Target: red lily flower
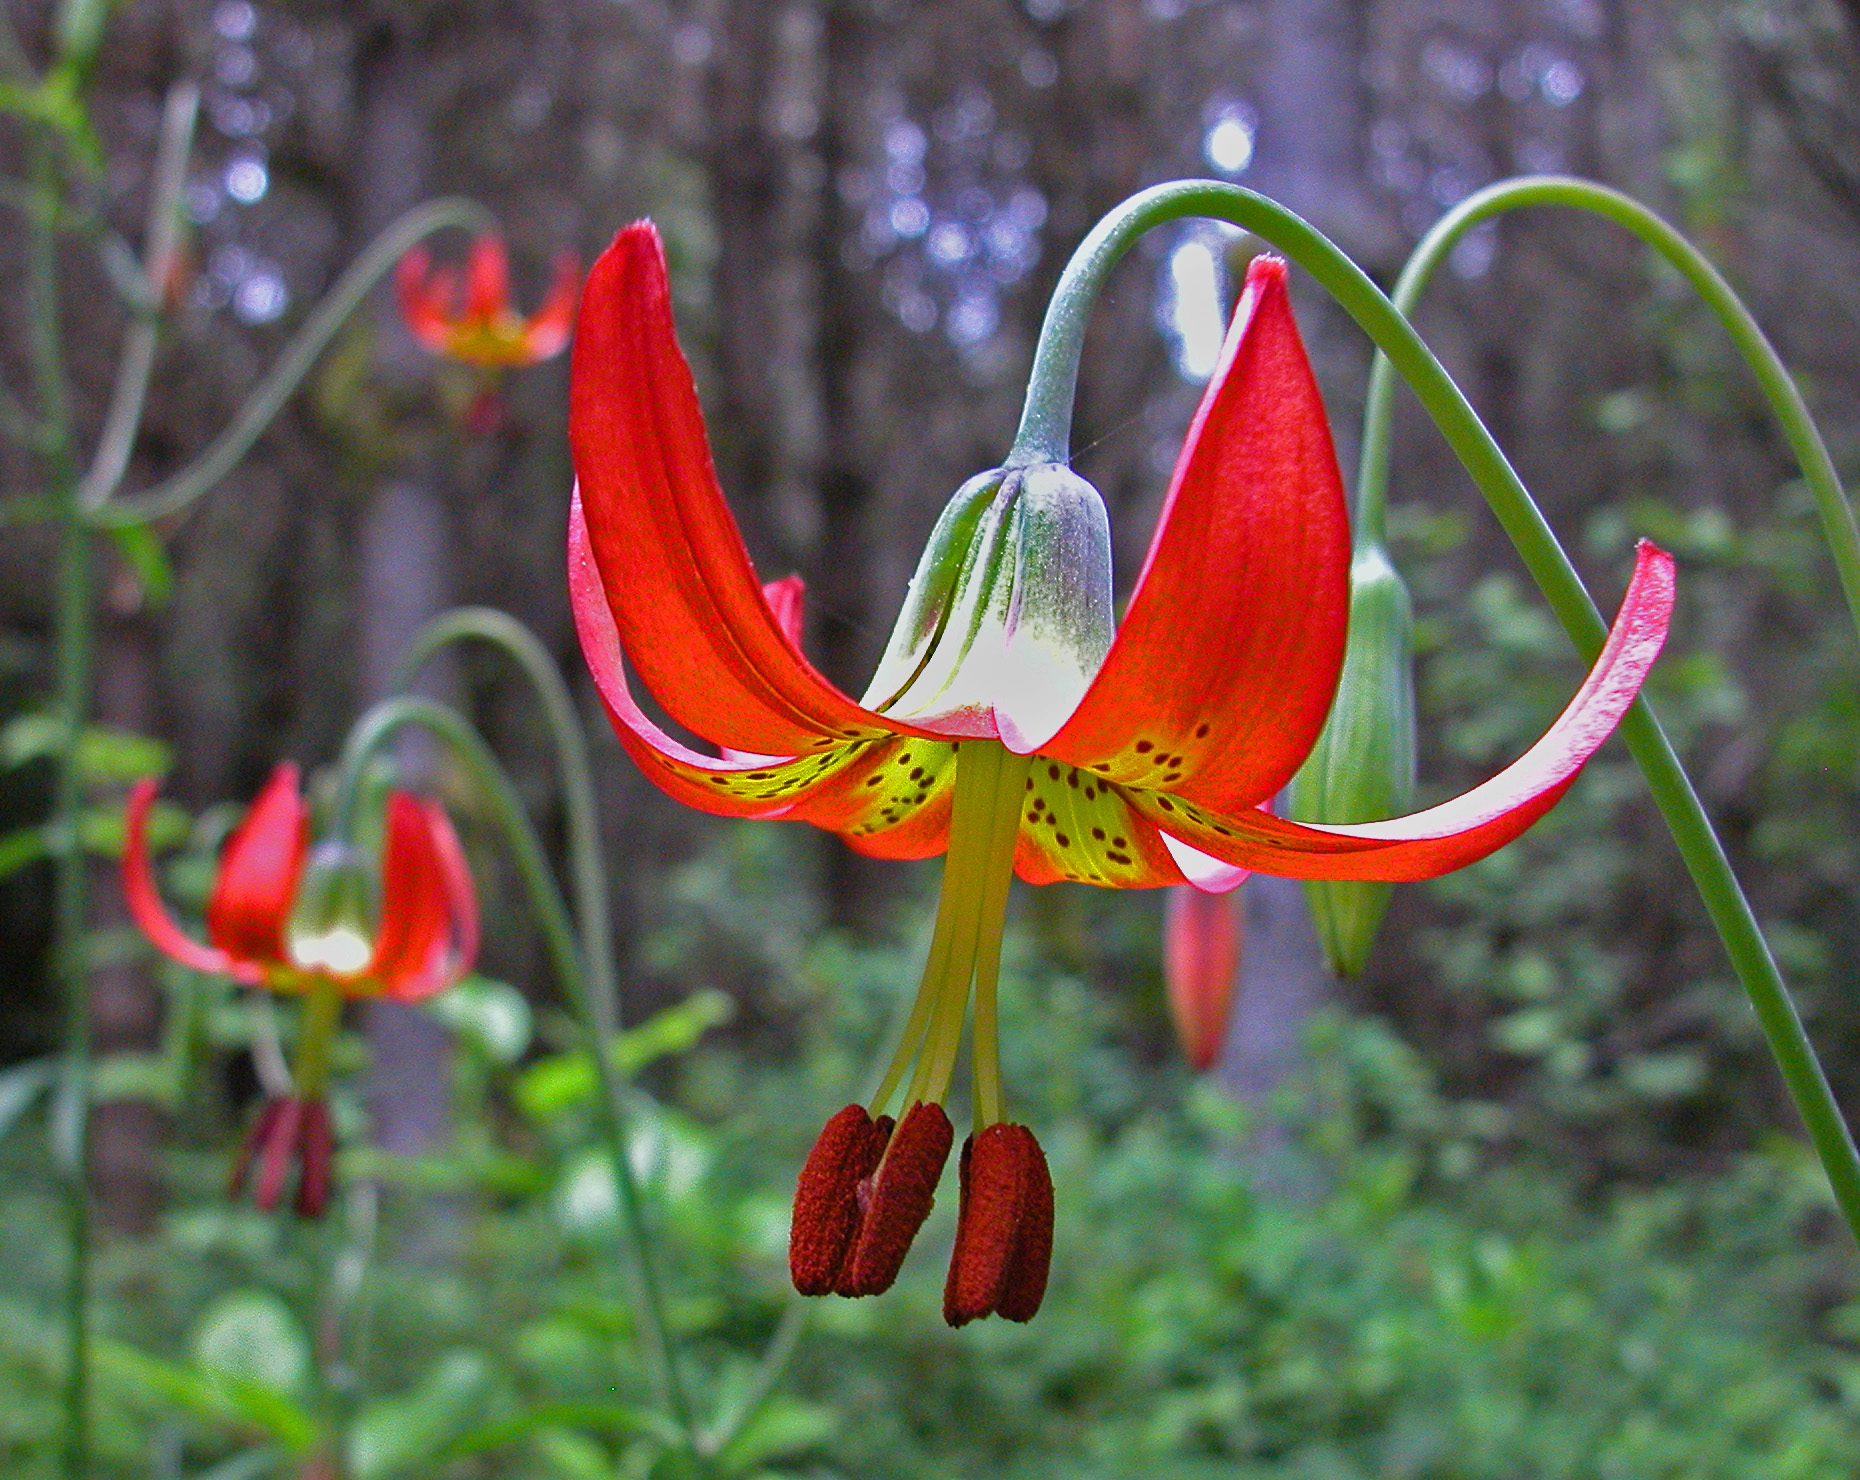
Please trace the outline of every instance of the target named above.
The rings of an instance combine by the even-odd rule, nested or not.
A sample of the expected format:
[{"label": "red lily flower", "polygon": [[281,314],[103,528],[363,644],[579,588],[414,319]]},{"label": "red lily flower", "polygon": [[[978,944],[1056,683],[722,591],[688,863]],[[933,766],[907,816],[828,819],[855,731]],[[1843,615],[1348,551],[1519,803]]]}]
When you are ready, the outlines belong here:
[{"label": "red lily flower", "polygon": [[[950,1144],[943,1110],[973,980],[977,1132],[1002,1122],[994,1033],[1000,934],[1010,877],[1134,888],[1186,883],[1223,891],[1251,870],[1305,878],[1415,880],[1446,872],[1495,851],[1551,808],[1632,702],[1664,639],[1673,599],[1672,560],[1645,542],[1607,645],[1563,715],[1522,759],[1457,799],[1406,817],[1345,827],[1295,823],[1264,810],[1316,742],[1338,680],[1346,629],[1351,537],[1324,410],[1290,312],[1282,261],[1254,261],[1216,372],[1190,429],[1138,584],[1114,635],[1103,505],[1085,482],[1058,465],[1000,468],[963,486],[935,530],[874,683],[859,703],[832,687],[788,637],[758,582],[718,486],[690,371],[676,343],[663,250],[648,222],[625,228],[591,271],[578,320],[571,389],[571,441],[579,484],[569,517],[569,586],[583,650],[620,739],[648,776],[672,797],[714,814],[812,822],[872,856],[914,859],[948,850],[938,917],[919,998],[871,1113],[901,1090],[899,1124],[851,1106],[830,1122],[801,1176],[791,1256],[797,1287],[813,1293],[882,1289],[922,1216]],[[975,1195],[1012,1213],[988,1218],[987,1250],[958,1240],[957,1261],[1050,1244],[1050,1205],[1022,1155],[997,1154],[970,1160],[995,1182]],[[707,756],[664,733],[632,699],[626,664],[674,720],[724,752]],[[992,1309],[1025,1319],[1029,1301],[1004,1299]]]},{"label": "red lily flower", "polygon": [[507,258],[502,238],[489,232],[473,240],[462,282],[457,268],[432,266],[429,252],[422,246],[413,248],[398,262],[396,284],[402,315],[417,339],[430,351],[484,370],[518,368],[552,358],[566,347],[574,314],[579,278],[579,261],[572,251],[556,256],[554,282],[540,310],[526,320],[511,307]]},{"label": "red lily flower", "polygon": [[232,1181],[236,1191],[256,1156],[259,1166],[255,1200],[266,1209],[276,1204],[293,1161],[301,1165],[296,1205],[306,1217],[320,1213],[329,1190],[333,1139],[321,1093],[329,1046],[344,997],[383,996],[411,1002],[433,995],[458,981],[475,957],[478,929],[475,893],[456,834],[442,807],[398,791],[389,794],[380,875],[384,892],[378,925],[366,917],[366,882],[345,859],[320,872],[352,886],[333,912],[306,898],[320,864],[308,847],[308,812],[299,791],[297,767],[287,761],[277,766],[250,810],[226,842],[206,912],[208,943],[197,942],[174,921],[159,898],[148,848],[147,826],[157,787],[152,779],[137,783],[127,803],[124,890],[134,919],[158,950],[193,969],[232,977],[239,982],[307,997],[293,1093],[265,1103],[239,1151]]}]

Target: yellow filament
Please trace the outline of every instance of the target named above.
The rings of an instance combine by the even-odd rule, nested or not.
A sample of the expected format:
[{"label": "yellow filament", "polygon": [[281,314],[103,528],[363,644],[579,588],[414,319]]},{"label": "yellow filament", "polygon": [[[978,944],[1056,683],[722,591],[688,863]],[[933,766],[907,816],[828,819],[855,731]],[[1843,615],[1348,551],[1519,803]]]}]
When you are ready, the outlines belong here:
[{"label": "yellow filament", "polygon": [[917,995],[890,1064],[867,1106],[875,1117],[889,1104],[907,1069],[912,1070],[899,1110],[919,1101],[941,1101],[947,1093],[961,1045],[972,979],[978,983],[976,1028],[978,1124],[999,1119],[1001,1102],[996,1058],[995,993],[1000,957],[1000,937],[1012,875],[1013,855],[1030,758],[1013,755],[997,742],[968,740],[958,753],[950,832],[936,924]]},{"label": "yellow filament", "polygon": [[1003,1118],[997,1043],[997,989],[1005,915],[1013,874],[1013,852],[1019,829],[1025,782],[1032,758],[1004,751],[992,810],[987,872],[978,923],[978,945],[975,966],[975,1010],[973,1034],[975,1129],[980,1130]]}]

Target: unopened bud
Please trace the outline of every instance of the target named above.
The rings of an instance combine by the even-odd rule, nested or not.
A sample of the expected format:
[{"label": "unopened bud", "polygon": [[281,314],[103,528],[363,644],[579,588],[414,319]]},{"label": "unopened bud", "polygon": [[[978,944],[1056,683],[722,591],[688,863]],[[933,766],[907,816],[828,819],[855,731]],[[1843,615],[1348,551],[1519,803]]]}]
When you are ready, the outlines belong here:
[{"label": "unopened bud", "polygon": [[[1379,544],[1358,552],[1352,564],[1348,644],[1337,691],[1324,731],[1291,785],[1291,812],[1297,820],[1337,824],[1377,821],[1409,812],[1415,793],[1415,706],[1412,666],[1412,609],[1406,586]],[[1309,881],[1304,885],[1319,939],[1332,972],[1346,977],[1363,968],[1392,892],[1392,884],[1355,881]]]},{"label": "unopened bud", "polygon": [[286,935],[286,948],[292,963],[302,970],[326,972],[340,979],[363,973],[373,959],[378,911],[375,876],[352,846],[332,840],[316,847],[304,868]]}]

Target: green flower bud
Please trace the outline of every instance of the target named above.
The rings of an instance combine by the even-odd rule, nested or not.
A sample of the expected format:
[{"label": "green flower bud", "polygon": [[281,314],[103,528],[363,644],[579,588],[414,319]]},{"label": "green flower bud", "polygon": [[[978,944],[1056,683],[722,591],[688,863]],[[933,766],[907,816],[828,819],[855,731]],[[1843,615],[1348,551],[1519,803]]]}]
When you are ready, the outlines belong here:
[{"label": "green flower bud", "polygon": [[[1412,608],[1405,584],[1379,544],[1357,552],[1352,564],[1348,643],[1337,692],[1321,737],[1291,785],[1291,811],[1296,820],[1326,823],[1363,823],[1400,815],[1412,810],[1416,782],[1416,724],[1412,666]],[[1362,970],[1392,893],[1391,884],[1353,881],[1306,881],[1305,888],[1316,931],[1331,970],[1344,977]]]},{"label": "green flower bud", "polygon": [[292,963],[302,970],[324,972],[343,979],[365,971],[373,957],[379,909],[375,876],[357,849],[342,841],[328,841],[315,847],[305,865],[286,932],[286,948]]}]

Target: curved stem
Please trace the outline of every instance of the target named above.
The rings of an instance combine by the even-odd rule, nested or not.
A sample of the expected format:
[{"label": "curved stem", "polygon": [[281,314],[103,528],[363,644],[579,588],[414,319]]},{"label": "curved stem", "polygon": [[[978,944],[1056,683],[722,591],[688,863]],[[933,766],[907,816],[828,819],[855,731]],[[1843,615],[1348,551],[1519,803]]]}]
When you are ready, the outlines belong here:
[{"label": "curved stem", "polygon": [[368,711],[351,731],[340,762],[334,814],[338,830],[351,831],[366,765],[402,728],[415,724],[443,741],[481,789],[509,843],[566,999],[582,1030],[597,1080],[596,1117],[614,1177],[630,1256],[635,1313],[666,1409],[695,1449],[697,1441],[691,1410],[676,1366],[664,1313],[663,1296],[641,1194],[631,1169],[624,1098],[608,1052],[607,1038],[598,1027],[570,915],[552,876],[541,843],[510,780],[481,737],[456,711],[428,699],[404,696],[383,701]]},{"label": "curved stem", "polygon": [[434,654],[449,643],[476,638],[496,645],[516,662],[534,687],[555,747],[567,819],[571,872],[584,955],[584,969],[598,1027],[604,1035],[618,1029],[620,1016],[607,883],[600,847],[599,821],[588,746],[571,693],[549,652],[529,629],[509,614],[488,607],[467,607],[441,614],[416,635],[396,670],[391,687],[394,692],[404,691]]},{"label": "curved stem", "polygon": [[[1653,248],[1682,275],[1715,314],[1756,379],[1812,493],[1857,634],[1860,630],[1860,530],[1822,437],[1784,363],[1734,290],[1704,255],[1659,216],[1623,193],[1590,181],[1560,176],[1535,176],[1500,182],[1468,197],[1434,224],[1413,251],[1392,292],[1395,310],[1410,315],[1429,281],[1458,241],[1479,224],[1509,210],[1532,206],[1559,206],[1588,211],[1621,226]],[[1380,539],[1387,482],[1394,375],[1386,355],[1376,354],[1365,404],[1361,462],[1356,507],[1357,540]]]},{"label": "curved stem", "polygon": [[94,457],[77,491],[78,507],[87,511],[99,508],[119,485],[125,472],[142,419],[156,351],[162,300],[173,268],[179,235],[181,194],[191,149],[199,103],[199,89],[191,83],[180,83],[170,90],[165,108],[151,189],[146,245],[141,274],[148,298],[125,336],[112,395]]},{"label": "curved stem", "polygon": [[[1063,273],[1036,354],[1026,407],[1010,462],[1064,461],[1069,436],[1070,406],[1089,303],[1110,266],[1144,230],[1185,216],[1207,216],[1237,224],[1287,253],[1340,302],[1405,378],[1479,487],[1577,651],[1591,663],[1605,642],[1606,624],[1524,485],[1463,395],[1407,321],[1361,269],[1315,228],[1267,198],[1225,182],[1183,181],[1154,187],[1131,198],[1094,228]],[[1643,696],[1635,701],[1620,730],[1636,759],[1753,1007],[1849,1228],[1860,1240],[1860,1157],[1765,940],[1688,778]]]},{"label": "curved stem", "polygon": [[466,199],[442,199],[414,208],[388,227],[352,264],[299,328],[265,380],[254,390],[225,429],[194,462],[150,489],[106,499],[87,511],[92,522],[105,528],[144,522],[183,510],[228,474],[284,406],[341,326],[405,252],[429,235],[446,228],[484,229],[492,220],[482,206]]},{"label": "curved stem", "polygon": [[812,1309],[807,1298],[792,1293],[748,1385],[736,1402],[702,1437],[698,1446],[699,1453],[707,1457],[719,1455],[738,1437],[765,1403],[792,1357]]}]

